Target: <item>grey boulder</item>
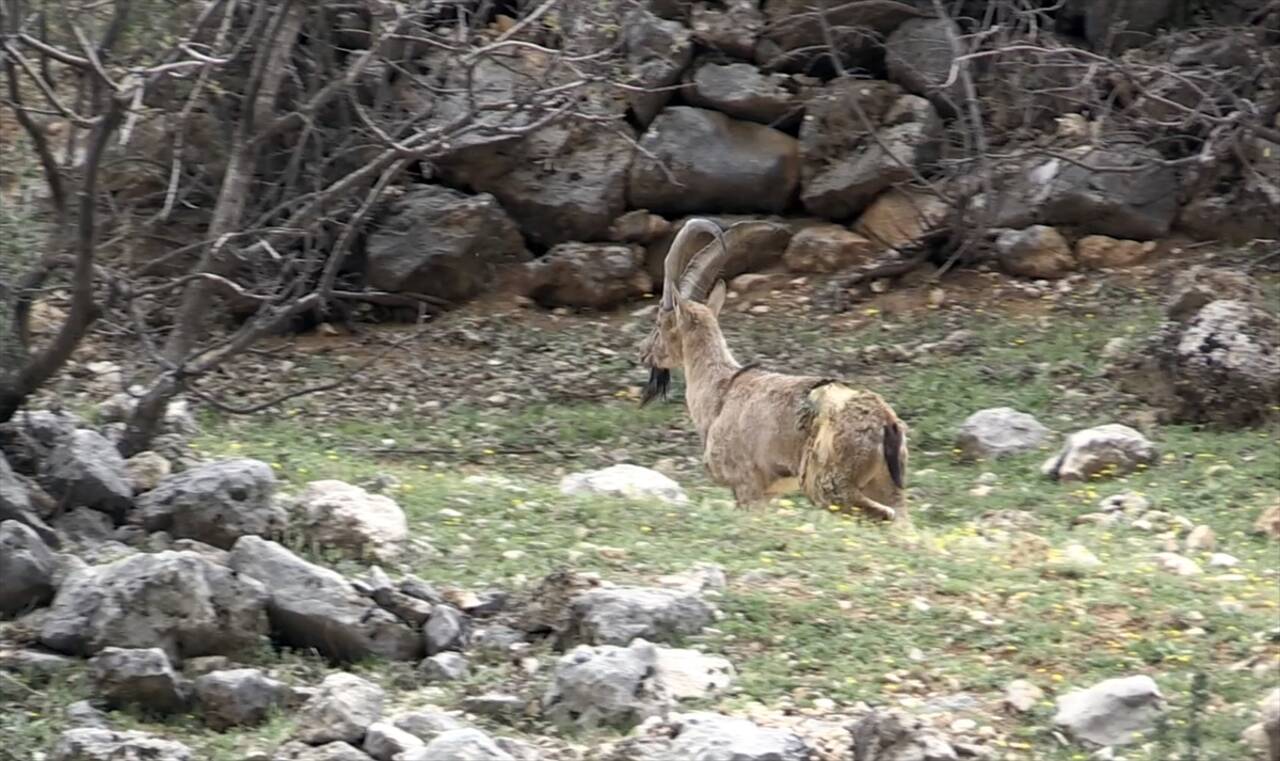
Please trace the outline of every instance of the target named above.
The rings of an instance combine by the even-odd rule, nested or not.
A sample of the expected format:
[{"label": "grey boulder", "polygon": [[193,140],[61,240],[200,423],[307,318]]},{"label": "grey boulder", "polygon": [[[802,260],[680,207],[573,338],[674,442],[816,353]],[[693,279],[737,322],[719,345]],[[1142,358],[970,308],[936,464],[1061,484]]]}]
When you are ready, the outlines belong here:
[{"label": "grey boulder", "polygon": [[287,514],[273,502],[276,480],[271,467],[266,463],[251,459],[231,459],[202,465],[162,479],[157,487],[138,498],[137,503],[143,525],[149,532],[165,531],[175,538],[189,538],[223,549],[229,549],[240,536],[249,535],[272,537],[282,533],[287,523]]},{"label": "grey boulder", "polygon": [[290,689],[282,682],[268,677],[258,669],[244,668],[214,671],[198,677],[193,681],[193,692],[200,706],[205,723],[210,727],[219,731],[238,726],[252,726],[260,724],[269,718],[272,712],[284,706],[290,698]]},{"label": "grey boulder", "polygon": [[137,706],[148,712],[156,714],[170,714],[182,711],[188,706],[190,695],[189,686],[184,678],[175,672],[165,652],[159,648],[125,648],[107,647],[89,661],[92,681],[98,695],[114,707]]},{"label": "grey boulder", "polygon": [[1152,728],[1164,709],[1164,698],[1156,683],[1149,676],[1139,675],[1105,680],[1086,689],[1073,691],[1058,698],[1053,723],[1077,739],[1104,746],[1126,745],[1136,741],[1148,730]]},{"label": "grey boulder", "polygon": [[60,547],[60,540],[55,531],[44,522],[35,510],[27,487],[13,471],[4,453],[0,451],[0,522],[13,520],[25,525],[37,533],[43,542],[51,547],[56,548]]},{"label": "grey boulder", "polygon": [[441,186],[419,186],[392,202],[383,221],[369,239],[367,246],[366,278],[370,286],[384,291],[417,293],[450,301],[463,301],[479,294],[495,282],[500,268],[529,259],[519,230],[494,197],[484,193],[472,196]]},{"label": "grey boulder", "polygon": [[[799,144],[790,135],[759,124],[736,120],[717,112],[684,106],[665,108],[639,140],[645,155],[637,155],[631,166],[628,191],[630,206],[662,214],[780,212],[788,206],[795,193],[800,177]],[[745,187],[755,188],[755,192],[743,193]]]},{"label": "grey boulder", "polygon": [[57,559],[34,530],[23,523],[13,520],[4,520],[0,525],[0,619],[5,618],[48,603],[55,594],[55,579],[58,569]]},{"label": "grey boulder", "polygon": [[58,652],[89,656],[109,647],[161,647],[172,661],[203,655],[235,655],[261,646],[267,633],[266,594],[262,584],[192,552],[167,552],[133,555],[108,564],[79,570],[64,582],[54,600],[40,633],[40,643]]},{"label": "grey boulder", "polygon": [[131,731],[120,732],[97,728],[77,728],[64,732],[59,738],[50,756],[50,761],[139,761],[196,761],[196,755],[185,745],[175,741],[165,740],[143,732]]},{"label": "grey boulder", "polygon": [[746,719],[707,712],[676,716],[672,722],[673,736],[668,743],[643,759],[643,761],[687,761],[693,759],[728,759],[732,761],[806,761],[810,756],[810,749],[800,737],[786,730],[761,727]]},{"label": "grey boulder", "polygon": [[674,642],[683,637],[697,634],[713,621],[713,609],[697,595],[684,590],[640,587],[614,587],[590,590],[573,598],[570,603],[568,628],[561,637],[561,644],[598,644],[627,645],[637,637],[654,642]]},{"label": "grey boulder", "polygon": [[381,719],[385,698],[383,688],[345,671],[328,675],[323,681],[315,694],[298,711],[296,738],[310,745],[320,745],[339,741],[359,745],[365,736],[367,729]]},{"label": "grey boulder", "polygon": [[86,506],[106,513],[119,523],[132,505],[133,495],[125,462],[115,445],[96,431],[80,429],[60,439],[45,465],[43,475],[51,493],[72,505]]},{"label": "grey boulder", "polygon": [[996,458],[1037,449],[1047,441],[1051,431],[1033,416],[1007,407],[1000,407],[981,410],[970,415],[961,425],[956,437],[956,445],[966,458]]},{"label": "grey boulder", "polygon": [[488,735],[480,730],[472,728],[465,728],[446,731],[438,735],[423,748],[409,751],[400,757],[400,761],[478,761],[517,761],[514,756],[504,750]]},{"label": "grey boulder", "polygon": [[385,721],[380,721],[367,728],[362,748],[365,753],[377,761],[394,761],[402,754],[425,747],[425,742],[416,736]]},{"label": "grey boulder", "polygon": [[342,662],[369,657],[383,657],[395,660],[419,660],[423,646],[419,634],[391,614],[356,592],[345,578],[333,571],[307,562],[280,545],[254,536],[246,536],[237,541],[230,554],[230,567],[241,576],[269,580],[267,591],[267,611],[273,632],[287,645],[297,648],[313,648],[333,661]]}]

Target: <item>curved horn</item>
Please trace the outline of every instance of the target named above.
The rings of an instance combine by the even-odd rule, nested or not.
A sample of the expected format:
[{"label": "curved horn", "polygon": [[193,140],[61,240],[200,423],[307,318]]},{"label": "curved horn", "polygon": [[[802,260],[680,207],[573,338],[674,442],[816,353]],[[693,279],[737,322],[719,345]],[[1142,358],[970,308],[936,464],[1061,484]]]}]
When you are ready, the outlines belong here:
[{"label": "curved horn", "polygon": [[698,233],[710,234],[717,239],[721,239],[722,233],[719,226],[705,218],[692,218],[686,221],[672,242],[664,263],[664,282],[661,308],[665,311],[673,308],[676,289],[685,283],[684,270],[691,260],[693,236]]},{"label": "curved horn", "polygon": [[788,227],[776,223],[760,220],[749,220],[736,223],[725,230],[723,234],[695,254],[690,260],[681,282],[681,293],[692,300],[701,301],[705,299],[720,276],[730,256],[731,252],[737,250],[748,233],[762,225],[785,231]]}]

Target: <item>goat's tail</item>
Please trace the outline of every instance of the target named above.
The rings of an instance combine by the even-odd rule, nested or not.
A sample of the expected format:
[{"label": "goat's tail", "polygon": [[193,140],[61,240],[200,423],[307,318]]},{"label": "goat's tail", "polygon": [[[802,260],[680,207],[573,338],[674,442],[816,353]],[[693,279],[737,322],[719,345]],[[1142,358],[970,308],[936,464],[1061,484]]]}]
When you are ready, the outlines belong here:
[{"label": "goat's tail", "polygon": [[900,489],[904,487],[904,464],[902,459],[903,443],[903,433],[900,425],[895,422],[883,426],[883,453],[888,471],[893,484]]}]

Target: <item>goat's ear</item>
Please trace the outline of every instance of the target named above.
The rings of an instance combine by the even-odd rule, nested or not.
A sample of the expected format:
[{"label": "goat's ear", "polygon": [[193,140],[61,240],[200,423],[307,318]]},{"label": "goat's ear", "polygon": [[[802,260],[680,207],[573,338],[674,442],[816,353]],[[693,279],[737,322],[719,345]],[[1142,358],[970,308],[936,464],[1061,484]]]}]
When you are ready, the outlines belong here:
[{"label": "goat's ear", "polygon": [[713,314],[718,316],[725,302],[727,293],[727,287],[724,280],[718,280],[708,297],[707,304]]}]

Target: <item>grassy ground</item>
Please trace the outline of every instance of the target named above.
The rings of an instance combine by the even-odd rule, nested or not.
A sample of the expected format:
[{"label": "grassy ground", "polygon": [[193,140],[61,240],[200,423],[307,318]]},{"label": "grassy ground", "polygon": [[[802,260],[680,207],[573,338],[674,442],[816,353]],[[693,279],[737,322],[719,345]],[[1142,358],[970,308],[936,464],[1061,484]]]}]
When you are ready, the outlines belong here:
[{"label": "grassy ground", "polygon": [[[975,699],[954,713],[993,727],[1005,758],[1068,761],[1088,755],[1059,741],[1050,730],[1053,696],[1115,676],[1146,672],[1156,679],[1172,703],[1166,740],[1116,758],[1233,761],[1247,757],[1238,735],[1255,718],[1255,702],[1277,679],[1277,656],[1280,552],[1247,531],[1257,514],[1280,494],[1277,429],[1218,431],[1188,426],[1159,426],[1149,433],[1163,452],[1158,465],[1129,476],[1080,485],[1052,483],[1038,473],[1047,451],[995,462],[965,462],[952,450],[954,429],[971,411],[1008,405],[1034,414],[1058,433],[1134,417],[1101,378],[1102,348],[1111,337],[1142,336],[1159,319],[1154,292],[1110,285],[1089,296],[1048,307],[864,315],[857,329],[728,315],[732,346],[745,356],[815,357],[824,368],[876,384],[912,428],[911,499],[915,531],[899,535],[787,499],[759,512],[738,512],[695,465],[696,448],[680,403],[637,410],[632,400],[561,403],[458,404],[428,419],[417,413],[315,418],[315,399],[274,418],[213,421],[199,445],[206,454],[258,457],[274,464],[283,480],[297,486],[321,477],[361,482],[383,473],[399,480],[393,494],[410,516],[415,535],[437,549],[410,562],[411,570],[435,582],[472,588],[520,586],[559,566],[597,571],[612,581],[644,580],[706,561],[724,565],[731,583],[719,602],[726,617],[695,644],[730,657],[741,673],[736,688],[717,705],[731,711],[754,701],[773,706],[812,706],[815,699],[929,707],[962,693]],[[1125,490],[1144,494],[1154,507],[1208,525],[1241,565],[1229,571],[1207,567],[1207,553],[1186,553],[1206,566],[1205,575],[1184,579],[1159,570],[1150,556],[1175,540],[1130,528],[1072,526],[1073,517],[1096,510],[1098,500]],[[622,459],[646,466],[664,459],[694,497],[688,508],[558,495],[557,474]],[[977,333],[977,349],[963,356],[927,355],[915,361],[868,365],[863,346],[935,340],[959,325]],[[233,759],[288,732],[285,719],[248,735],[194,736],[210,759]],[[1004,684],[1025,678],[1045,689],[1047,699],[1027,716],[1011,716],[998,709]],[[35,748],[57,727],[54,718],[0,718]],[[1080,574],[1059,564],[1056,553],[1073,541],[1087,546],[1104,564]],[[430,696],[443,702],[514,676],[494,665],[467,684]],[[33,715],[84,692],[75,678],[33,698]],[[1198,672],[1209,677],[1203,707],[1192,710],[1191,681]],[[394,685],[412,682],[404,670],[373,665],[370,672]],[[505,486],[473,476],[509,476]],[[313,662],[287,661],[289,668],[315,669]],[[619,395],[638,379],[619,378]]]}]

